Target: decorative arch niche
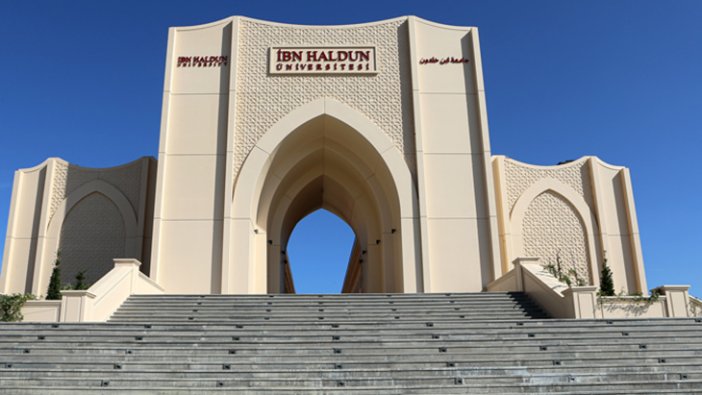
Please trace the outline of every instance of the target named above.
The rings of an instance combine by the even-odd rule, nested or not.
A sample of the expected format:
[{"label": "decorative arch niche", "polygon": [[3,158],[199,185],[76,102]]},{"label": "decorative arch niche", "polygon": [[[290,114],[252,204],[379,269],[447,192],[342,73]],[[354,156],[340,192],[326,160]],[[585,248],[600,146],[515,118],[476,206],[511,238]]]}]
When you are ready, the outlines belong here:
[{"label": "decorative arch niche", "polygon": [[[66,245],[65,235],[63,230],[68,219],[72,234],[67,237],[81,237],[81,222],[96,231],[101,229],[111,234],[99,238],[112,242],[116,250],[122,250],[120,254],[111,258],[124,257],[137,257],[141,246],[141,239],[138,235],[138,226],[135,212],[126,196],[115,187],[102,180],[93,180],[79,187],[63,200],[50,220],[46,233],[48,246],[53,255],[47,258],[42,265],[42,270],[35,271],[35,293],[41,294],[45,292],[53,265],[56,252]],[[102,207],[110,218],[110,223],[96,223],[95,219],[77,212],[86,208],[87,213],[91,211],[87,206],[96,204]],[[66,274],[62,276],[64,281],[72,281],[75,274],[85,265],[87,277],[90,262],[80,263],[77,268],[66,269]],[[116,226],[121,227],[122,231],[114,232],[105,229]],[[95,281],[100,278],[88,277],[88,281]],[[97,270],[94,275],[103,274],[101,270]],[[110,261],[108,270],[112,268],[112,262]],[[71,213],[78,215],[72,219]],[[75,240],[81,244],[85,241]]]},{"label": "decorative arch niche", "polygon": [[117,257],[124,257],[126,246],[126,231],[124,221],[118,207],[108,198],[97,191],[86,196],[68,212],[63,222],[59,239],[59,250],[61,254],[61,280],[63,284],[71,283],[75,285],[75,276],[80,272],[84,273],[87,284],[92,284],[113,268],[113,259]]},{"label": "decorative arch niche", "polygon": [[[525,190],[515,203],[510,214],[510,226],[514,233],[512,238],[513,250],[517,252],[517,256],[529,256],[529,249],[526,245],[530,236],[524,226],[525,217],[535,215],[542,216],[546,222],[554,215],[562,214],[575,216],[576,221],[566,221],[562,218],[554,219],[557,224],[568,227],[564,233],[550,236],[560,238],[551,242],[554,246],[576,243],[584,243],[578,249],[582,248],[587,267],[588,282],[593,285],[599,285],[599,261],[595,241],[597,223],[592,212],[582,196],[570,187],[555,179],[547,178],[535,183]],[[534,207],[538,204],[543,203],[547,206],[554,206],[558,213]],[[565,262],[572,258],[567,254],[561,257]],[[571,235],[577,235],[579,231],[582,237],[567,237]],[[554,257],[539,257],[547,260]],[[541,233],[549,237],[549,232]],[[549,262],[544,260],[544,264]]]}]

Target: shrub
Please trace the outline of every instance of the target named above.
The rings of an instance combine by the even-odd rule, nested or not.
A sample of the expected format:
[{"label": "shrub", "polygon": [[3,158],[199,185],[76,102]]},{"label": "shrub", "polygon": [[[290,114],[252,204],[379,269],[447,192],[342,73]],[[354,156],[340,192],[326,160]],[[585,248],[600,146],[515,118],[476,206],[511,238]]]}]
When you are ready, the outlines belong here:
[{"label": "shrub", "polygon": [[559,281],[566,284],[568,287],[572,287],[574,283],[576,286],[583,286],[587,284],[584,279],[580,278],[574,264],[573,266],[564,271],[563,265],[561,261],[560,255],[558,252],[556,255],[556,264],[550,263],[543,265],[544,269],[546,270]]},{"label": "shrub", "polygon": [[5,322],[11,322],[20,321],[24,318],[21,313],[21,308],[27,300],[35,299],[34,295],[30,294],[21,294],[18,293],[10,295],[0,295],[0,321]]}]

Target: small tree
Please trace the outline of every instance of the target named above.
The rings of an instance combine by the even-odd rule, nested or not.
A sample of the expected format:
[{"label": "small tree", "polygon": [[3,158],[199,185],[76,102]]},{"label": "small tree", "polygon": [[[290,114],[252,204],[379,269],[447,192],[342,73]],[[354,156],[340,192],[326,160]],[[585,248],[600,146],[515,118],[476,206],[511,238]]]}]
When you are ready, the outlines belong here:
[{"label": "small tree", "polygon": [[76,274],[75,278],[76,280],[76,284],[74,288],[76,290],[84,290],[88,288],[88,286],[85,282],[85,271],[80,271]]},{"label": "small tree", "polygon": [[57,252],[57,257],[56,257],[50,280],[46,298],[48,300],[60,300],[62,296],[60,292],[61,291],[60,268],[60,253]]},{"label": "small tree", "polygon": [[606,257],[603,261],[603,267],[601,272],[601,276],[600,283],[601,283],[599,292],[600,296],[614,296],[615,292],[612,273],[611,269],[607,266],[607,260]]}]

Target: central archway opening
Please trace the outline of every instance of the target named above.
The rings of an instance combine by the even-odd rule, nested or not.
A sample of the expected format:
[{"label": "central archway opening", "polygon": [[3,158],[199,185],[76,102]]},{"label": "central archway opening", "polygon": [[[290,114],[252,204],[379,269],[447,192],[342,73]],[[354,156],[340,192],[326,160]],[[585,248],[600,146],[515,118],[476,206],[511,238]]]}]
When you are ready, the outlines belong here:
[{"label": "central archway opening", "polygon": [[343,220],[326,209],[318,209],[305,217],[295,225],[286,250],[288,269],[290,273],[289,290],[299,294],[325,294],[351,291],[343,289],[349,263],[356,237],[352,228]]},{"label": "central archway opening", "polygon": [[[355,129],[331,116],[321,115],[304,123],[288,134],[271,154],[271,159],[263,185],[257,219],[259,234],[265,234],[267,245],[265,254],[267,260],[266,279],[268,293],[298,292],[337,293],[343,288],[344,292],[403,292],[399,198],[394,181],[380,153]],[[317,273],[315,286],[325,283],[335,284],[329,288],[308,290],[296,280],[301,276],[296,271],[296,265],[306,265],[305,258],[290,257],[291,237],[296,226],[307,217],[321,208],[347,225],[354,241],[345,242],[341,275],[321,276],[321,270]],[[327,246],[321,239],[325,235],[317,235],[317,241],[311,240],[307,247],[318,249],[313,254],[321,254]],[[340,287],[339,280],[345,283]]]}]

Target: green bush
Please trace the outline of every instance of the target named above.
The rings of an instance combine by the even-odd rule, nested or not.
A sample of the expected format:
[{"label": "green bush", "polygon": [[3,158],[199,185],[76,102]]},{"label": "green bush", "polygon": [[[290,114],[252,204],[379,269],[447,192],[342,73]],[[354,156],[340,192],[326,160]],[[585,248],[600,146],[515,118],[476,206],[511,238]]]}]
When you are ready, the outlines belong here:
[{"label": "green bush", "polygon": [[5,295],[0,295],[0,321],[5,322],[11,322],[20,321],[24,318],[21,313],[21,308],[27,300],[32,300],[36,298],[31,294],[23,294],[15,293],[17,294]]},{"label": "green bush", "polygon": [[568,287],[577,286],[583,286],[587,284],[584,279],[580,278],[578,273],[574,266],[564,271],[563,265],[561,261],[560,255],[558,252],[556,255],[556,264],[550,263],[541,266],[546,270],[559,281],[566,284]]}]

